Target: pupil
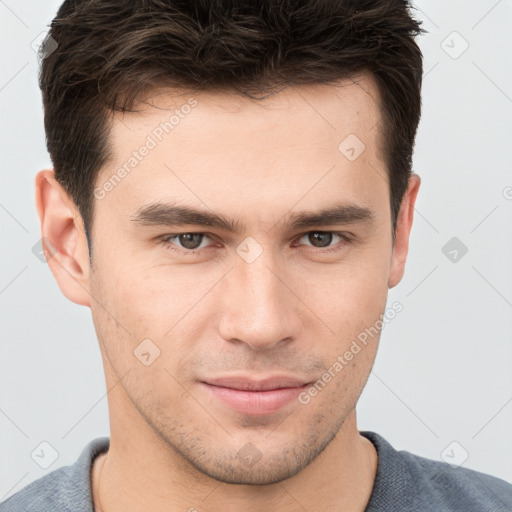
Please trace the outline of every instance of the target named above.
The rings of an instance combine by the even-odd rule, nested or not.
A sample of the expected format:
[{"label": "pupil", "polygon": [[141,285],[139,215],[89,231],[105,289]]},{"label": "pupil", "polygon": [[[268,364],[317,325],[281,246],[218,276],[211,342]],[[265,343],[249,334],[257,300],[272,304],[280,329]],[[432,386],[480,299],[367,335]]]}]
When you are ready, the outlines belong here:
[{"label": "pupil", "polygon": [[[317,245],[317,247],[328,247],[332,240],[332,234],[330,233],[313,233],[309,235],[310,239],[314,246],[316,242],[319,241],[321,245]],[[313,242],[314,238],[315,242]]]}]

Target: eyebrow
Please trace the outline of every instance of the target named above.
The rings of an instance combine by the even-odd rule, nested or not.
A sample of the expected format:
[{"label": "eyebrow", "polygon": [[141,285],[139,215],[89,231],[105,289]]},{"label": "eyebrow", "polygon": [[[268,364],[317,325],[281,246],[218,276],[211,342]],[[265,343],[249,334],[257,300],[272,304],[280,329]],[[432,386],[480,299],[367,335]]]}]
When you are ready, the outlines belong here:
[{"label": "eyebrow", "polygon": [[[141,207],[131,219],[136,224],[144,226],[157,226],[176,227],[190,225],[220,229],[237,234],[246,230],[246,226],[238,219],[230,219],[221,214],[195,208],[167,203],[154,203]],[[372,211],[366,207],[351,203],[349,204],[338,204],[328,208],[317,211],[299,211],[292,214],[288,219],[278,223],[291,230],[296,230],[328,225],[339,224],[372,223],[375,217]]]}]

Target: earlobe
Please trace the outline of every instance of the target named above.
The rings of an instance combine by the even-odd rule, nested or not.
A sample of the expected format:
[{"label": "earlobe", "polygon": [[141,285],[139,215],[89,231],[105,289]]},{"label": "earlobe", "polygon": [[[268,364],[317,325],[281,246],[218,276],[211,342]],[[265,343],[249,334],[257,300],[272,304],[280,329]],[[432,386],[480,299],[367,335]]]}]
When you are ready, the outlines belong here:
[{"label": "earlobe", "polygon": [[403,198],[397,220],[396,237],[392,254],[391,259],[390,273],[388,281],[388,287],[392,288],[400,282],[404,274],[406,261],[408,250],[410,233],[412,228],[414,213],[414,208],[421,181],[420,176],[414,173],[409,179],[408,186]]},{"label": "earlobe", "polygon": [[35,195],[37,212],[40,220],[42,242],[48,264],[62,293],[70,300],[80,305],[90,306],[89,281],[89,260],[87,243],[81,217],[74,203],[62,186],[56,181],[53,170],[42,170],[35,177]]}]

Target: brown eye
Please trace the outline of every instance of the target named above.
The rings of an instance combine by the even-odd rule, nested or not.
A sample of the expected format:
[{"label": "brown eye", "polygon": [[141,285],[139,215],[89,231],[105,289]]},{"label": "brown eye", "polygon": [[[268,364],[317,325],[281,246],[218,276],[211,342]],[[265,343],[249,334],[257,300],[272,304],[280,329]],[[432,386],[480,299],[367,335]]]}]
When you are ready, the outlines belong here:
[{"label": "brown eye", "polygon": [[[319,249],[319,252],[327,252],[331,250],[335,250],[350,242],[350,239],[342,233],[330,232],[316,231],[307,233],[298,239],[299,240],[306,239],[309,243],[305,243],[315,249]],[[333,241],[338,243],[332,245]],[[325,251],[321,250],[325,248]]]},{"label": "brown eye", "polygon": [[200,245],[202,238],[204,235],[200,233],[187,233],[178,235],[176,235],[181,244],[183,248],[192,250],[197,249]]},{"label": "brown eye", "polygon": [[332,233],[326,232],[312,232],[307,235],[309,240],[313,246],[322,248],[324,247],[328,247],[332,241],[333,237]]},{"label": "brown eye", "polygon": [[205,240],[212,239],[204,233],[180,233],[178,234],[170,234],[161,238],[161,243],[167,248],[185,254],[189,253],[193,254],[203,248],[208,246],[202,242]]}]

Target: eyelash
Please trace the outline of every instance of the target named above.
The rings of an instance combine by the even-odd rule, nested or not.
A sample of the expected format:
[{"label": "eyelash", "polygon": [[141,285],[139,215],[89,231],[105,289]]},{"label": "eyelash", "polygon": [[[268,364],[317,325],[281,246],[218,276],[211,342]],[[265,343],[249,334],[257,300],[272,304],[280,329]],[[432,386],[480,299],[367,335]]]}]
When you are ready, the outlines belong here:
[{"label": "eyelash", "polygon": [[[184,233],[168,234],[161,238],[160,242],[165,248],[183,255],[196,255],[206,248],[183,250],[173,247],[175,244],[171,242],[171,240],[185,234],[189,234],[202,235],[210,238],[209,233],[197,232],[182,232]],[[341,249],[345,245],[351,243],[352,240],[343,232],[326,231],[310,231],[297,237],[295,240],[299,240],[305,236],[314,233],[329,233],[339,237],[342,241],[337,244],[326,249],[314,248],[312,252],[322,254],[333,252]],[[341,247],[337,245],[341,243]]]}]

